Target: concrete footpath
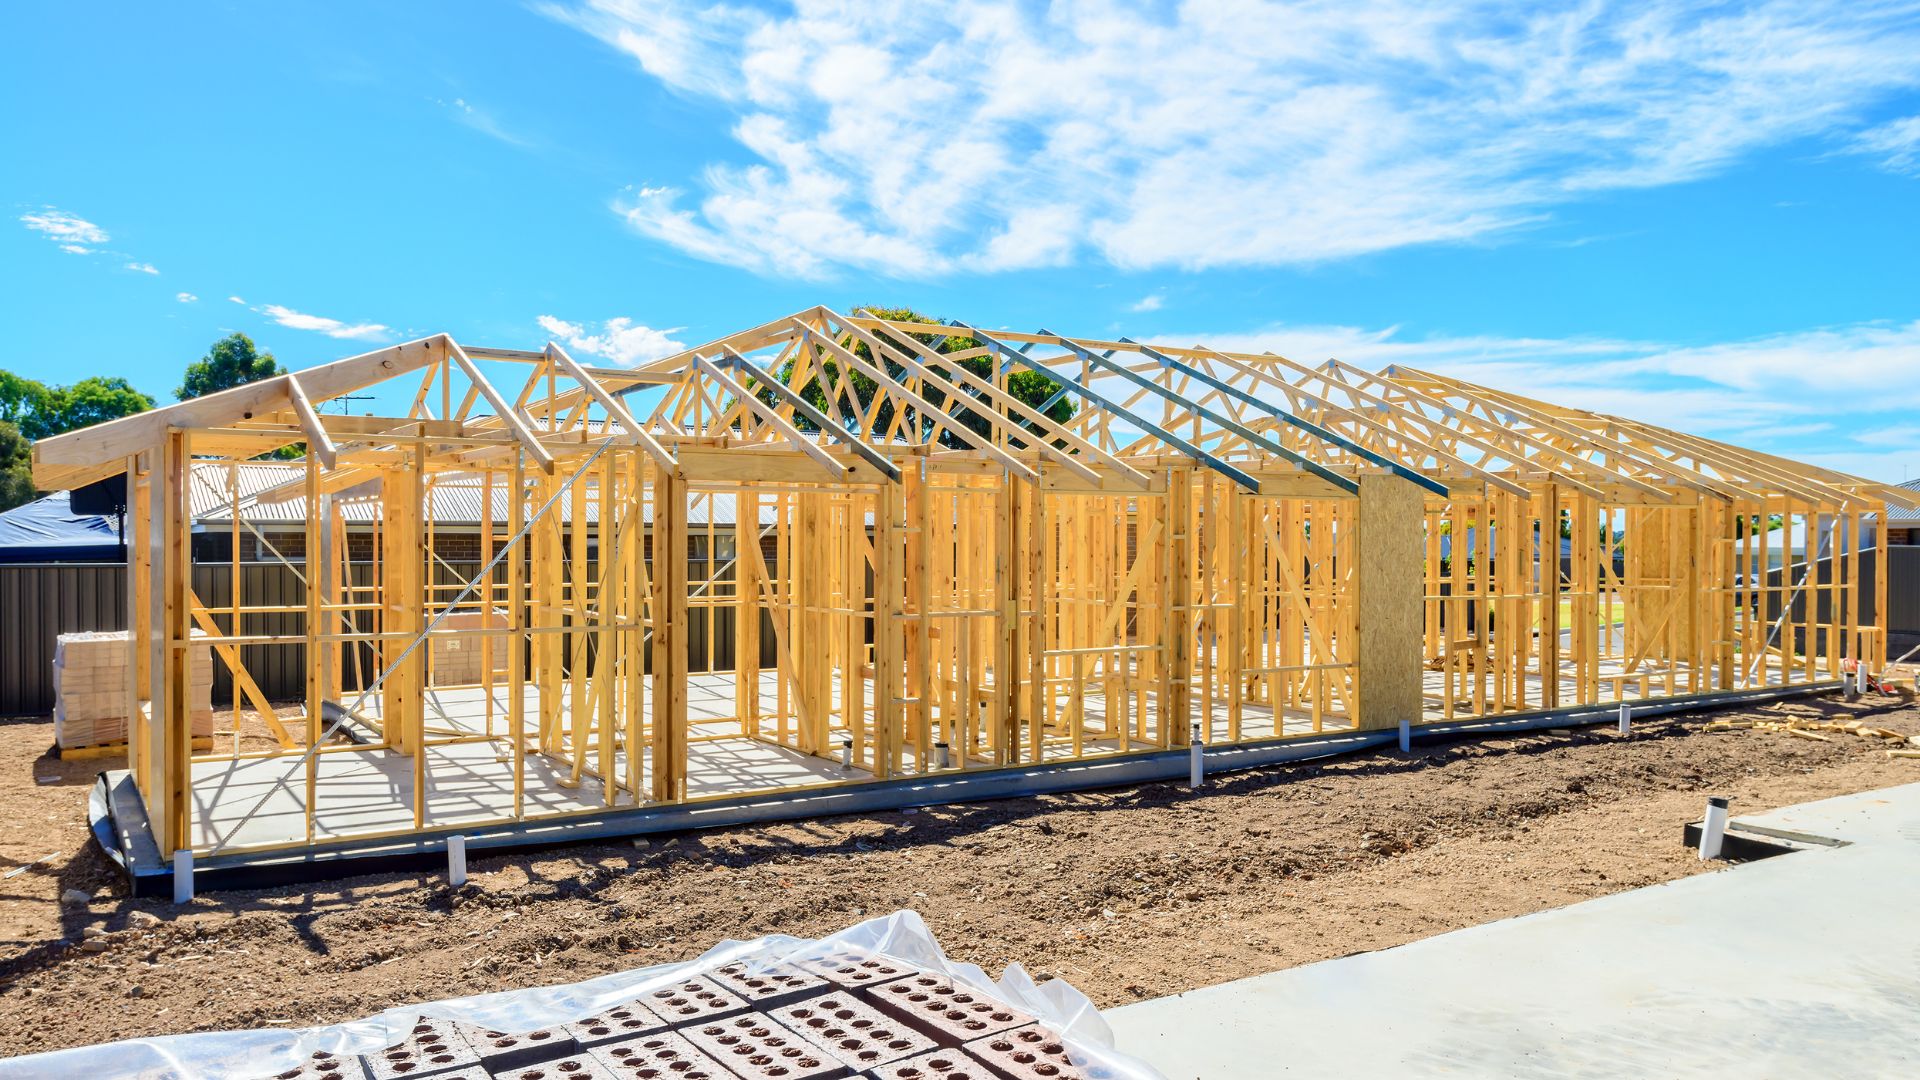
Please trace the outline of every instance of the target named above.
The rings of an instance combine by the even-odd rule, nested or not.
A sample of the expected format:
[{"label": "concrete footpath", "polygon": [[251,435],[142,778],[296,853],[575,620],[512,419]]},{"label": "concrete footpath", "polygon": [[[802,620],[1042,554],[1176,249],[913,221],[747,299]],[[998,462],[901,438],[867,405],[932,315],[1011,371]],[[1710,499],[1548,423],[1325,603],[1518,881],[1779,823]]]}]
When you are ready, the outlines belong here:
[{"label": "concrete footpath", "polygon": [[1119,1049],[1151,1061],[1173,1080],[1299,1077],[1429,1077],[1624,1078],[1702,1076],[1793,1078],[1920,1077],[1920,783],[1747,816],[1735,812],[1733,824],[1823,839],[1807,849],[1665,884],[1437,936],[1396,948],[1265,975],[1108,1011]]}]

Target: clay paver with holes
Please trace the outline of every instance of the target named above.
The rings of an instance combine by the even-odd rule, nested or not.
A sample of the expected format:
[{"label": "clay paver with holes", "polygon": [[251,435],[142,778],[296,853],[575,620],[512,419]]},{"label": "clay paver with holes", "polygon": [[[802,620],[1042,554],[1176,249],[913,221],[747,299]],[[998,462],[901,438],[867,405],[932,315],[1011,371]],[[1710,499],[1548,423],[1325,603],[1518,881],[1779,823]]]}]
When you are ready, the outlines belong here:
[{"label": "clay paver with holes", "polygon": [[741,1011],[748,1007],[745,1001],[707,977],[698,977],[648,994],[642,1000],[649,1009],[671,1026],[679,1026]]},{"label": "clay paver with holes", "polygon": [[496,1080],[613,1080],[613,1075],[600,1061],[585,1053],[580,1053],[554,1060],[494,1074]]},{"label": "clay paver with holes", "polygon": [[578,1048],[572,1037],[561,1027],[551,1027],[525,1032],[511,1033],[488,1030],[464,1024],[464,1033],[484,1066],[495,1073],[571,1054]]},{"label": "clay paver with holes", "polygon": [[938,1043],[859,999],[851,991],[837,991],[768,1011],[776,1020],[827,1050],[833,1056],[855,1070],[863,1070],[936,1048]]},{"label": "clay paver with holes", "polygon": [[631,1037],[666,1028],[668,1024],[652,1010],[637,1001],[613,1008],[565,1026],[565,1030],[579,1046],[584,1047]]},{"label": "clay paver with holes", "polygon": [[699,1025],[687,1025],[678,1031],[699,1049],[746,1080],[823,1080],[844,1075],[847,1067],[839,1060],[762,1013],[749,1012]]},{"label": "clay paver with holes", "polygon": [[958,1048],[944,1048],[875,1068],[862,1076],[876,1080],[998,1080],[993,1071],[977,1059]]},{"label": "clay paver with holes", "polygon": [[967,1043],[965,1049],[1011,1080],[1096,1080],[1096,1076],[1072,1061],[1060,1036],[1041,1025],[1034,1024]]},{"label": "clay paver with holes", "polygon": [[738,1080],[733,1073],[719,1065],[683,1037],[673,1032],[662,1032],[592,1047],[588,1054],[604,1066],[619,1080]]},{"label": "clay paver with holes", "polygon": [[998,1032],[1035,1023],[1034,1018],[947,976],[921,972],[871,988],[867,994],[881,1009],[905,1019],[908,1024],[935,1037],[943,1044],[958,1044]]},{"label": "clay paver with holes", "polygon": [[366,1074],[374,1080],[401,1080],[405,1078],[433,1076],[454,1070],[482,1064],[482,1059],[458,1025],[448,1021],[422,1017],[415,1023],[405,1039],[393,1046],[363,1056]]},{"label": "clay paver with holes", "polygon": [[325,1052],[316,1052],[302,1065],[273,1075],[272,1080],[363,1080],[365,1074],[358,1059],[344,1058]]},{"label": "clay paver with holes", "polygon": [[843,988],[855,989],[876,984],[908,974],[915,970],[911,966],[879,955],[851,949],[840,949],[823,955],[794,960],[793,965]]},{"label": "clay paver with holes", "polygon": [[821,977],[789,964],[775,964],[759,970],[746,963],[734,963],[716,970],[708,976],[724,987],[757,1005],[782,1002],[827,989],[829,984]]}]

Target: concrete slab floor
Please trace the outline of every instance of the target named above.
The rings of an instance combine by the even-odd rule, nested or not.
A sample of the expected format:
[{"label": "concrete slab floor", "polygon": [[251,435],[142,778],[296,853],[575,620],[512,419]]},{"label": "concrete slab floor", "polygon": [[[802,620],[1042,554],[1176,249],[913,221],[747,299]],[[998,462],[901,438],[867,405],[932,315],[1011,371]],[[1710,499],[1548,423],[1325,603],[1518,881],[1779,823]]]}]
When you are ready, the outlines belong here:
[{"label": "concrete slab floor", "polygon": [[1920,945],[1916,945],[1912,895],[1920,876],[1920,783],[1792,807],[1733,821],[1845,842],[1438,936],[1385,951],[1314,964],[1107,1011],[1119,1048],[1155,1063],[1169,1078],[1374,1077],[1642,1078],[1717,1075],[1771,1079],[1920,1076]]}]

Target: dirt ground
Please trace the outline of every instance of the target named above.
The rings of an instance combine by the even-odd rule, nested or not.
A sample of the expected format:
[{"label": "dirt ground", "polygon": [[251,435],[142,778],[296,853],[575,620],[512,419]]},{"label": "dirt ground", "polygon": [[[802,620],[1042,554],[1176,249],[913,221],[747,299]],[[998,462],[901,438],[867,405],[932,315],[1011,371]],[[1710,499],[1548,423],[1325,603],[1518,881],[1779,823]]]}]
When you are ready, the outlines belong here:
[{"label": "dirt ground", "polygon": [[[1703,872],[1679,836],[1709,793],[1731,795],[1736,814],[1920,780],[1920,760],[1887,758],[1879,741],[1837,736],[1827,743],[1755,731],[1705,734],[1702,725],[1723,713],[1641,721],[1627,740],[1604,728],[1462,741],[1219,777],[1202,796],[1174,784],[748,828],[477,860],[468,886],[451,891],[442,880],[388,874],[308,887],[203,896],[183,910],[155,900],[132,901],[84,830],[86,788],[103,763],[53,760],[48,721],[0,722],[0,927],[0,1054],[19,1054],[145,1034],[342,1021],[402,1003],[582,978],[695,956],[720,940],[777,932],[814,937],[901,907],[921,911],[950,955],[996,972],[1010,962],[1070,981],[1104,1007],[1413,940],[1441,932]],[[1920,708],[1874,695],[1853,705],[1831,697],[1768,705],[1741,715],[1850,718],[1920,734]],[[93,896],[87,904],[61,899],[75,888]]]}]

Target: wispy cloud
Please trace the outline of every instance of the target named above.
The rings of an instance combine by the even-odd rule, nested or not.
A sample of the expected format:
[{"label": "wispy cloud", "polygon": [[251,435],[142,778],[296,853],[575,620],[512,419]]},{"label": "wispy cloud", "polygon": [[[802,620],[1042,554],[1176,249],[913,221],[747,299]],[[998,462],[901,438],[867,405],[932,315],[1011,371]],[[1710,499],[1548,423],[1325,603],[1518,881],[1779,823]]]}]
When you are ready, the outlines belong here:
[{"label": "wispy cloud", "polygon": [[1513,338],[1494,336],[1413,336],[1397,328],[1373,329],[1334,325],[1278,325],[1234,335],[1159,335],[1174,345],[1198,342],[1228,351],[1278,354],[1310,367],[1335,358],[1372,370],[1391,365],[1427,370],[1529,397],[1681,429],[1863,475],[1898,480],[1904,466],[1920,474],[1920,429],[1906,420],[1920,409],[1920,386],[1909,373],[1920,369],[1920,321],[1850,324],[1706,345],[1598,338]]},{"label": "wispy cloud", "polygon": [[130,261],[125,264],[125,269],[132,271],[156,276],[160,273],[157,268],[150,263],[135,261]]},{"label": "wispy cloud", "polygon": [[683,328],[657,329],[634,323],[630,318],[618,317],[606,320],[595,333],[587,325],[571,322],[549,315],[540,315],[537,320],[542,329],[570,350],[603,358],[622,366],[631,366],[673,354],[687,347],[672,336]]},{"label": "wispy cloud", "polygon": [[[383,324],[371,323],[351,324],[337,319],[303,313],[280,305],[267,304],[253,310],[265,315],[280,325],[295,329],[324,333],[332,338],[363,340],[379,340],[385,338],[391,328]],[[228,298],[239,303],[237,296]]]},{"label": "wispy cloud", "polygon": [[1164,294],[1154,293],[1146,296],[1128,306],[1129,311],[1137,313],[1146,313],[1160,310],[1164,306],[1165,300]]},{"label": "wispy cloud", "polygon": [[190,292],[182,291],[176,293],[176,300],[181,303],[186,303],[188,304],[197,302],[199,298]]},{"label": "wispy cloud", "polygon": [[823,277],[844,266],[910,277],[1099,259],[1121,267],[1269,265],[1321,261],[1416,244],[1475,240],[1539,220],[1557,205],[1609,190],[1663,185],[1710,176],[1760,149],[1800,138],[1849,138],[1861,113],[1920,83],[1920,24],[1907,4],[1780,0],[1716,6],[1665,0],[1534,8],[1379,0],[1343,4],[1141,3],[1110,0],[1036,7],[1010,0],[863,5],[801,2],[779,11],[624,0],[572,0],[542,9],[625,53],[667,87],[726,109],[750,164],[713,162],[697,176],[651,176],[614,203],[633,228],[695,256],[780,275]]},{"label": "wispy cloud", "polygon": [[21,215],[19,219],[27,228],[42,234],[66,251],[76,254],[91,254],[92,246],[107,243],[110,239],[109,234],[99,226],[74,214],[51,207]]},{"label": "wispy cloud", "polygon": [[489,137],[516,147],[525,148],[532,145],[532,141],[503,127],[490,111],[476,106],[462,98],[455,98],[449,101],[434,99],[436,104],[449,110],[460,123]]},{"label": "wispy cloud", "polygon": [[1883,167],[1894,172],[1920,176],[1920,114],[1880,125],[1860,133],[1851,143],[1850,151],[1879,158]]},{"label": "wispy cloud", "polygon": [[242,298],[236,295],[231,295],[227,298],[229,302],[242,305],[246,305],[246,301]]}]

